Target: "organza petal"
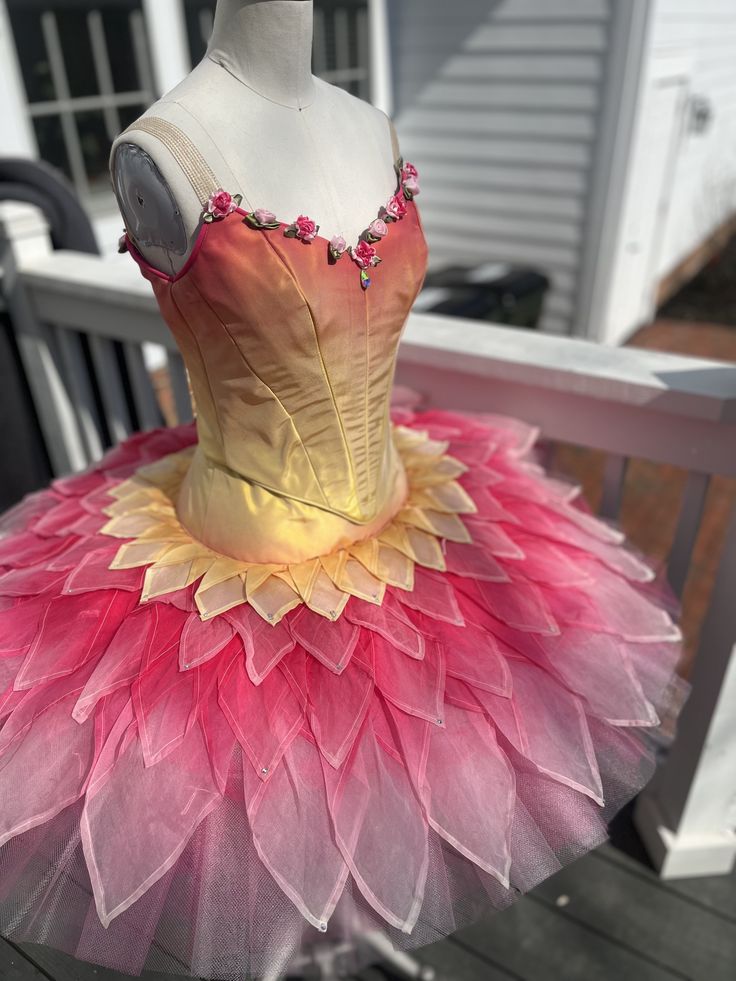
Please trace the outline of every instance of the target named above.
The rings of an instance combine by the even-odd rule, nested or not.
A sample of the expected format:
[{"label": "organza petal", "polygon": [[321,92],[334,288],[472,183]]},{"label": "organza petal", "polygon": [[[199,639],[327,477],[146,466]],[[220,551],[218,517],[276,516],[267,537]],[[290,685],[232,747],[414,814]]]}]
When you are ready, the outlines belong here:
[{"label": "organza petal", "polygon": [[609,635],[592,633],[571,627],[557,637],[541,637],[536,640],[547,655],[551,669],[557,673],[568,688],[582,696],[593,714],[615,725],[655,725],[658,720],[655,710],[646,697],[626,655],[621,641]]},{"label": "organza petal", "polygon": [[489,582],[481,580],[460,580],[456,588],[473,599],[494,617],[517,630],[543,634],[558,634],[559,629],[544,592],[534,584],[515,580],[507,583]]},{"label": "organza petal", "polygon": [[240,636],[244,644],[246,655],[246,668],[251,681],[258,686],[288,652],[294,648],[295,642],[283,620],[271,626],[246,606],[242,605],[226,613],[226,617]]},{"label": "organza petal", "polygon": [[143,582],[144,569],[129,569],[111,570],[110,565],[114,556],[114,550],[104,547],[87,553],[69,574],[62,587],[62,594],[71,595],[96,591],[103,588],[139,593]]},{"label": "organza petal", "polygon": [[13,597],[34,597],[45,592],[51,593],[54,588],[65,578],[65,573],[54,570],[32,567],[12,570],[0,575],[0,596]]},{"label": "organza petal", "polygon": [[169,754],[182,742],[195,721],[202,678],[202,669],[181,670],[176,656],[160,657],[136,678],[131,690],[145,766],[152,766]]},{"label": "organza petal", "polygon": [[286,679],[279,671],[273,671],[257,686],[248,678],[242,656],[234,656],[218,680],[218,702],[234,733],[260,780],[265,781],[271,777],[288,746],[297,734],[304,721],[304,712]]},{"label": "organza petal", "polygon": [[309,739],[301,737],[294,740],[285,752],[280,766],[268,783],[255,788],[252,775],[246,767],[245,778],[248,813],[254,842],[261,859],[279,886],[308,921],[318,929],[324,931],[342,893],[349,872],[340,851],[334,843],[319,752]]},{"label": "organza petal", "polygon": [[120,621],[135,603],[135,598],[123,593],[111,590],[99,590],[92,596],[85,594],[53,599],[46,608],[37,632],[15,681],[15,689],[27,689],[51,679],[72,673],[78,667],[99,655],[108,646]]},{"label": "organza petal", "polygon": [[355,664],[348,672],[337,675],[323,666],[318,660],[310,659],[307,665],[308,717],[310,727],[320,751],[331,766],[336,768],[341,766],[350,750],[368,709],[373,690],[373,677]]},{"label": "organza petal", "polygon": [[[88,664],[72,674],[66,674],[45,683],[37,685],[29,691],[17,692],[19,698],[14,701],[13,707],[0,730],[0,758],[5,754],[15,741],[21,737],[33,726],[37,719],[57,703],[79,693],[87,680],[92,665]],[[41,727],[39,727],[39,736],[42,736]]]},{"label": "organza petal", "polygon": [[6,566],[10,568],[23,568],[36,565],[46,567],[48,562],[68,547],[76,539],[71,536],[64,538],[41,538],[34,532],[23,532],[4,540],[0,539],[0,566]]},{"label": "organza petal", "polygon": [[429,824],[457,850],[508,887],[511,861],[509,838],[514,806],[515,781],[512,768],[497,743],[493,729],[484,717],[446,704],[444,725],[432,727],[425,775]]},{"label": "organza petal", "polygon": [[334,622],[315,614],[312,610],[301,608],[289,619],[288,628],[294,640],[331,670],[337,673],[345,670],[349,663],[358,640],[359,628],[344,617]]},{"label": "organza petal", "polygon": [[445,550],[445,562],[447,570],[454,574],[471,578],[499,582],[507,582],[511,578],[500,563],[492,556],[476,545],[451,542],[447,542]]},{"label": "organza petal", "polygon": [[474,694],[488,710],[494,723],[519,752],[552,778],[588,796],[598,804],[603,805],[601,780],[590,733],[581,700],[536,666],[520,659],[509,659],[508,663],[512,676],[512,694],[511,705],[513,720],[508,713],[508,701],[477,690]]},{"label": "organza petal", "polygon": [[397,597],[403,605],[419,611],[439,620],[462,626],[463,620],[453,588],[447,578],[429,570],[417,567],[414,574],[414,588],[410,591],[396,593]]},{"label": "organza petal", "polygon": [[445,673],[445,658],[441,645],[429,639],[425,645],[425,657],[420,661],[407,658],[390,643],[378,634],[371,634],[369,640],[374,658],[375,683],[384,696],[405,712],[433,722],[441,724]]},{"label": "organza petal", "polygon": [[142,662],[144,650],[150,643],[159,615],[156,606],[144,606],[136,609],[122,622],[99,660],[73,708],[72,716],[79,723],[84,722],[94,709],[99,699],[123,686],[131,684],[138,674]]},{"label": "organza petal", "polygon": [[414,626],[401,605],[388,593],[379,607],[356,600],[352,600],[346,610],[345,616],[350,621],[377,633],[411,657],[419,659],[424,658],[424,637]]},{"label": "organza petal", "polygon": [[39,599],[27,599],[4,610],[0,610],[0,655],[22,651],[25,653],[32,642],[38,630],[39,623],[48,603],[46,598]]},{"label": "organza petal", "polygon": [[178,663],[181,670],[188,670],[196,667],[208,661],[220,653],[232,639],[235,634],[235,629],[228,620],[223,617],[219,617],[210,622],[203,622],[197,613],[192,613],[185,622],[180,639]]},{"label": "organza petal", "polygon": [[467,622],[463,628],[455,631],[442,642],[446,655],[446,668],[448,674],[465,681],[472,686],[482,688],[500,695],[508,696],[511,691],[511,679],[506,660],[501,654],[492,634],[482,628]]},{"label": "organza petal", "polygon": [[93,792],[88,791],[80,825],[83,848],[98,914],[103,926],[107,926],[157,882],[176,861],[200,822],[216,805],[220,797],[213,778],[203,735],[199,725],[194,725],[185,740],[156,766],[145,766],[141,744],[132,739],[117,760],[107,780]]},{"label": "organza petal", "polygon": [[23,832],[46,822],[79,798],[84,789],[85,779],[94,757],[94,731],[92,726],[81,726],[72,720],[70,711],[76,693],[70,692],[39,712],[26,727],[19,729],[18,736],[10,747],[0,758],[0,845]]},{"label": "organza petal", "polygon": [[354,879],[366,900],[391,925],[407,933],[411,932],[421,911],[428,868],[427,822],[420,802],[415,795],[409,776],[400,761],[380,747],[370,720],[366,719],[354,752],[341,771],[325,773],[337,843]]}]

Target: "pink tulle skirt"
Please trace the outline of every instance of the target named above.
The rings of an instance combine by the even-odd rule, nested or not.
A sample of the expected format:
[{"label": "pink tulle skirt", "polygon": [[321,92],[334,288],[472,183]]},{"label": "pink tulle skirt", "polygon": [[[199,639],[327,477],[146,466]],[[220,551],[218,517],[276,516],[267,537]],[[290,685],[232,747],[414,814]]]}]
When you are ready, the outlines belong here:
[{"label": "pink tulle skirt", "polygon": [[193,425],[136,434],[92,468],[26,498],[0,520],[0,932],[12,940],[46,943],[85,960],[136,975],[144,968],[235,981],[285,971],[314,946],[380,931],[401,949],[419,948],[512,901],[569,861],[607,839],[607,822],[648,780],[686,690],[674,671],[682,648],[675,601],[614,525],[594,517],[574,486],[545,472],[533,447],[538,432],[511,418],[394,408],[394,420],[450,443],[448,452],[469,467],[459,479],[479,509],[464,518],[474,543],[443,542],[447,572],[417,568],[412,591],[388,588],[380,606],[352,597],[335,623],[302,607],[271,627],[244,604],[203,623],[192,600],[195,585],[140,603],[144,569],[109,570],[120,542],[100,533],[111,489],[141,465],[194,443]]}]

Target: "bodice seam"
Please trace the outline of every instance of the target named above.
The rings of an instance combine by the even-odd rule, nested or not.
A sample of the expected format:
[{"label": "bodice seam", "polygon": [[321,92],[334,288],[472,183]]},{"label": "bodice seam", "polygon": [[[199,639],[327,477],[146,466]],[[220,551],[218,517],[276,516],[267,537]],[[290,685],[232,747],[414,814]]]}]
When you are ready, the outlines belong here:
[{"label": "bodice seam", "polygon": [[[327,384],[335,413],[341,433],[350,470],[350,474],[353,485],[357,492],[358,484],[353,457],[344,427],[334,391],[332,381],[327,371],[318,335],[315,318],[311,307],[304,292],[299,285],[296,277],[283,256],[267,236],[266,241],[282,266],[288,274],[301,298],[308,313],[321,368]],[[320,483],[326,502],[329,499]]]},{"label": "bodice seam", "polygon": [[[250,363],[232,335],[225,322],[206,297],[200,293],[203,302],[223,328],[229,339],[236,349],[240,358],[248,370],[271,395],[284,413],[309,465],[311,471],[322,495],[324,506],[329,505],[329,500],[306,446],[294,422],[292,414],[288,411],[279,397],[252,367]],[[287,496],[282,493],[269,488],[264,484],[260,484],[273,493],[277,493],[281,496]],[[224,447],[225,439],[220,426],[221,441]],[[238,472],[227,463],[227,468],[234,473]],[[255,483],[251,478],[247,478],[250,482]],[[218,426],[220,425],[218,416]]]}]

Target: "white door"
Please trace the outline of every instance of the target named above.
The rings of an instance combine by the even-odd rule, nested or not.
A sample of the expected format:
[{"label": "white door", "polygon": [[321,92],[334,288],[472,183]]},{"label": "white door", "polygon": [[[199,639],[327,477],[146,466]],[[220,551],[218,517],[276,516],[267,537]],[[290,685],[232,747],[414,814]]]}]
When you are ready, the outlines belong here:
[{"label": "white door", "polygon": [[671,193],[677,155],[683,135],[689,83],[687,74],[671,70],[654,72],[647,85],[633,147],[616,248],[613,255],[609,292],[602,317],[600,339],[607,343],[620,343],[638,327],[649,321],[654,313],[658,263]]}]

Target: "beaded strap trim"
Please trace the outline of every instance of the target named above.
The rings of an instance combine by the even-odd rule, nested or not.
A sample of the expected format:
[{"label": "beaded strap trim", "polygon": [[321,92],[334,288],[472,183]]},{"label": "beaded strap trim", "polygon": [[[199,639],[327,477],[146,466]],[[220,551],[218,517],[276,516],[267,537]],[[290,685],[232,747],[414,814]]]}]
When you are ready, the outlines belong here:
[{"label": "beaded strap trim", "polygon": [[160,117],[152,116],[144,116],[126,128],[121,135],[133,131],[141,131],[146,132],[158,139],[163,143],[175,159],[192,186],[201,202],[206,202],[212,193],[219,188],[219,183],[214,173],[203,156],[186,134],[176,125]]}]

